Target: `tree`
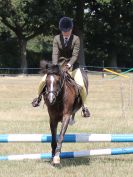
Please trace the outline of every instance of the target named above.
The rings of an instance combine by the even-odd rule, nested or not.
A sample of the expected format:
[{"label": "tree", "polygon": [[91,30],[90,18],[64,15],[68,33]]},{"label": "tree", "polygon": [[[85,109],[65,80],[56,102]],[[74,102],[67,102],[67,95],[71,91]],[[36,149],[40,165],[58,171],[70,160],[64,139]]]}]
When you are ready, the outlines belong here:
[{"label": "tree", "polygon": [[27,41],[31,39],[40,34],[45,33],[46,36],[47,32],[48,34],[51,27],[51,22],[54,18],[54,0],[46,0],[48,1],[42,0],[0,0],[0,21],[13,32],[13,34],[17,37],[20,48],[20,55],[22,72],[25,73],[27,72],[27,66],[26,51]]},{"label": "tree", "polygon": [[[133,20],[133,2],[130,0],[112,0],[111,1],[99,2],[95,1],[95,3],[89,5],[90,11],[90,13],[86,14],[86,26],[85,31],[87,36],[86,45],[87,48],[90,54],[90,56],[93,56],[95,61],[97,60],[95,59],[103,60],[107,60],[109,66],[116,67],[120,54],[125,53],[126,53],[125,57],[127,57],[129,52],[129,50],[132,46],[132,42],[133,32],[132,30],[133,26],[132,18]],[[122,54],[121,56],[121,64],[122,62]]]}]

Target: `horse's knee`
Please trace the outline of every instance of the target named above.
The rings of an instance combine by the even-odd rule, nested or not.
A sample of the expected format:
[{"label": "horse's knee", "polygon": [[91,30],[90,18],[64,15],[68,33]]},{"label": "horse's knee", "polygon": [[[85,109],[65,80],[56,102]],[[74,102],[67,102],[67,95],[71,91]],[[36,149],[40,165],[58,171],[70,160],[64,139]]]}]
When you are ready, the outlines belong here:
[{"label": "horse's knee", "polygon": [[58,140],[58,144],[62,143],[64,139],[64,136],[62,135],[61,134]]}]

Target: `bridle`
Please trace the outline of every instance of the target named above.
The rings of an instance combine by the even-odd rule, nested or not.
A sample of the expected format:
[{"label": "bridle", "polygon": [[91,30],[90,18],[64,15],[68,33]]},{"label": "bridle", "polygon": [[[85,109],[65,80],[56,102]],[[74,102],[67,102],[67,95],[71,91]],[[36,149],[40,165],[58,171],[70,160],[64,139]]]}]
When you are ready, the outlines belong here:
[{"label": "bridle", "polygon": [[[49,90],[51,91],[48,91],[47,86],[46,84],[45,95],[51,94],[50,93],[54,94],[55,97],[59,96],[59,95],[61,92],[65,82],[65,74],[62,70],[61,73],[59,76],[61,76],[61,79],[59,83],[59,89],[56,91],[52,90],[54,91]],[[58,74],[53,74],[55,73],[51,74],[52,75],[56,75]],[[63,77],[62,78],[62,76],[63,76]],[[50,75],[50,74],[49,74],[49,75]]]}]

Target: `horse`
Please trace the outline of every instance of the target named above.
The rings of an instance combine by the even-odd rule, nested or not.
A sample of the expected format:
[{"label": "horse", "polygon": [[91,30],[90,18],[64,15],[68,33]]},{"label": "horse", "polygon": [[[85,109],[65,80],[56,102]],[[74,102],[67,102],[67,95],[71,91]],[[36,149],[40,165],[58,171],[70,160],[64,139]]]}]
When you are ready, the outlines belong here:
[{"label": "horse", "polygon": [[[80,96],[80,88],[75,82],[68,72],[64,72],[62,68],[58,65],[56,65],[50,64],[45,71],[46,75],[47,73],[46,79],[46,83],[44,88],[43,95],[44,101],[47,107],[48,112],[50,119],[50,126],[52,138],[51,144],[52,152],[52,163],[53,165],[60,164],[60,156],[62,145],[63,139],[70,121],[70,119],[74,119],[75,113],[81,108],[82,104],[82,100]],[[62,123],[61,128],[61,129],[58,140],[56,140],[58,123],[60,122]]]}]

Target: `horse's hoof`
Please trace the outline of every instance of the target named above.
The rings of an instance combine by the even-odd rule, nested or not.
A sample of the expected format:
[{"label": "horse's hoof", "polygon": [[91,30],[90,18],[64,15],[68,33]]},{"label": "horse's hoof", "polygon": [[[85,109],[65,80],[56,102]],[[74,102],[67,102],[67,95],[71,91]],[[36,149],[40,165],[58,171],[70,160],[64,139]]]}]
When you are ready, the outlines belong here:
[{"label": "horse's hoof", "polygon": [[61,164],[60,163],[60,157],[58,156],[54,156],[52,164],[55,165]]}]

